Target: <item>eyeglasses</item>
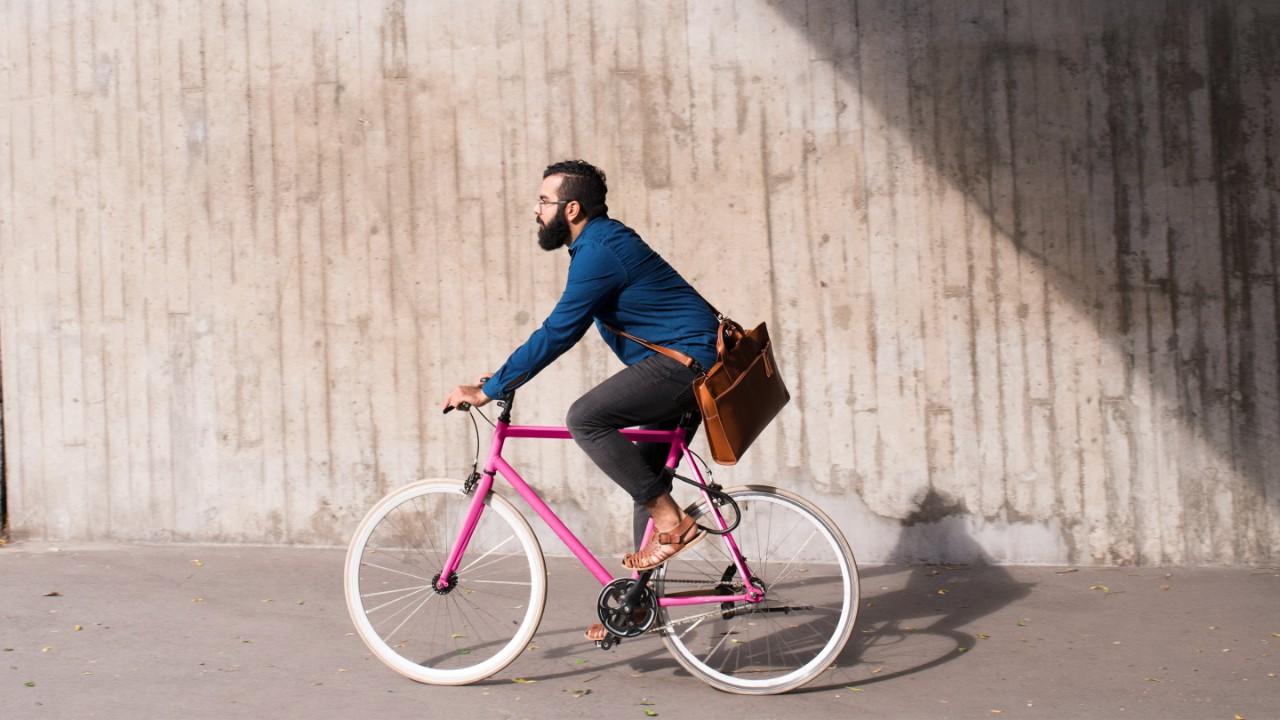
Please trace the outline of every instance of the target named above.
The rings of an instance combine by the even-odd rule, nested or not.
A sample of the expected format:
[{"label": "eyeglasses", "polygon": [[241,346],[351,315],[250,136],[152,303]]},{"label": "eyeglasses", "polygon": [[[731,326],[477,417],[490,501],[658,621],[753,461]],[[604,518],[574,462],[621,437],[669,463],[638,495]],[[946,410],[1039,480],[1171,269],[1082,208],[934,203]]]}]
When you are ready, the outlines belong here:
[{"label": "eyeglasses", "polygon": [[570,200],[545,200],[540,198],[537,202],[536,206],[537,212],[541,212],[544,205],[562,205],[572,201]]}]

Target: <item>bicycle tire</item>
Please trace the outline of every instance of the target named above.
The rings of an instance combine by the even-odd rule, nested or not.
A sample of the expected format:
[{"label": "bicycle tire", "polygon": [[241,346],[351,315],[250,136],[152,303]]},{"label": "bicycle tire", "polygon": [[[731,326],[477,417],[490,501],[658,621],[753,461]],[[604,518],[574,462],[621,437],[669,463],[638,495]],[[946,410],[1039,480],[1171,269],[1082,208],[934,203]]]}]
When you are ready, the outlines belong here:
[{"label": "bicycle tire", "polygon": [[[741,525],[733,534],[753,575],[766,585],[766,599],[758,605],[739,603],[727,611],[723,606],[705,605],[659,608],[659,624],[662,640],[676,660],[694,676],[716,688],[730,693],[759,695],[783,693],[810,682],[837,660],[852,634],[858,611],[860,591],[856,561],[846,539],[832,520],[812,503],[793,493],[768,486],[752,485],[725,489],[738,503],[744,516]],[[660,598],[675,594],[734,594],[742,591],[725,539],[710,537],[664,564],[654,576],[655,591]],[[695,503],[685,510],[696,518],[707,513],[705,502]],[[785,565],[776,555],[784,552]]]},{"label": "bicycle tire", "polygon": [[[448,479],[425,479],[397,489],[375,504],[360,523],[351,540],[344,566],[344,589],[349,614],[359,636],[376,658],[398,673],[418,682],[442,685],[462,685],[476,682],[503,670],[525,649],[540,624],[546,600],[546,567],[541,547],[527,520],[508,500],[492,492],[459,569],[455,588],[446,594],[435,592],[430,581],[440,571],[456,533],[458,516],[471,503],[460,482]],[[422,584],[387,590],[380,587],[407,576]],[[389,625],[399,619],[395,629],[385,635],[375,624]],[[518,540],[519,552],[498,552]],[[501,615],[511,614],[512,631]]]}]

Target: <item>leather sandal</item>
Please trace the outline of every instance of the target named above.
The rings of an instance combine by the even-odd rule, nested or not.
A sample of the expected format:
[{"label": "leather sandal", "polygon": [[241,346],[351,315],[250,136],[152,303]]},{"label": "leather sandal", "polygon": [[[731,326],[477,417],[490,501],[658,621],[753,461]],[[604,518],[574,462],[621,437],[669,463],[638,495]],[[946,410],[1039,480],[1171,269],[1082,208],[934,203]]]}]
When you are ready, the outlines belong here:
[{"label": "leather sandal", "polygon": [[692,516],[686,515],[674,529],[666,532],[654,533],[646,544],[635,553],[624,556],[622,563],[626,569],[641,571],[650,570],[659,566],[680,552],[695,544],[705,536],[705,531],[698,527]]}]

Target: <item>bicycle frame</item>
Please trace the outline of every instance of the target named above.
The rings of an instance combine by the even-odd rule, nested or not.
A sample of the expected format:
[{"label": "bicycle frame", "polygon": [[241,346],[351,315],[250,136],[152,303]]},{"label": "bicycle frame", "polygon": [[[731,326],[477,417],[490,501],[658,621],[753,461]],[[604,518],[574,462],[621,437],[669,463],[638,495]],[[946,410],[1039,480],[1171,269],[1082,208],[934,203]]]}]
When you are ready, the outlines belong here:
[{"label": "bicycle frame", "polygon": [[[489,455],[465,519],[439,578],[438,587],[443,590],[449,586],[452,575],[456,572],[485,507],[485,501],[492,489],[496,474],[500,474],[550,528],[587,570],[604,586],[616,579],[502,456],[502,449],[508,438],[555,439],[573,439],[567,427],[513,425],[501,419],[496,424]],[[658,604],[665,607],[734,602],[759,603],[763,598],[764,593],[753,585],[747,564],[731,534],[720,535],[724,541],[744,586],[744,592],[737,595],[711,595],[658,599]],[[666,466],[673,471],[688,453],[682,427],[672,430],[625,429],[620,432],[630,441],[657,442],[670,444]],[[696,463],[690,462],[701,489],[701,493],[719,529],[726,530],[727,524],[706,490],[706,482]],[[651,519],[644,534],[646,542],[654,530]],[[638,578],[640,573],[632,573],[632,578]]]}]

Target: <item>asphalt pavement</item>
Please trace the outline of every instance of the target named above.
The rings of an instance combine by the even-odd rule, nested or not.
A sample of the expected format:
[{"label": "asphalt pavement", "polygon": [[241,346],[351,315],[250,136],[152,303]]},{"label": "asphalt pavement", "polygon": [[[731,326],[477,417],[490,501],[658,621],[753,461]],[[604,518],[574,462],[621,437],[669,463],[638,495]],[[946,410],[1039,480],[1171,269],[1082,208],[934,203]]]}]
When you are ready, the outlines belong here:
[{"label": "asphalt pavement", "polygon": [[507,669],[477,686],[439,687],[416,684],[382,666],[353,634],[341,590],[342,549],[168,545],[51,546],[19,543],[0,548],[0,719],[47,719],[412,718],[830,718],[1209,718],[1262,720],[1280,717],[1280,568],[1100,568],[1003,566],[883,566],[861,568],[863,598],[855,635],[836,665],[806,687],[783,696],[745,697],[715,691],[684,672],[656,637],[641,638],[604,652],[581,639],[600,587],[573,559],[551,559],[548,610],[531,647]]}]

